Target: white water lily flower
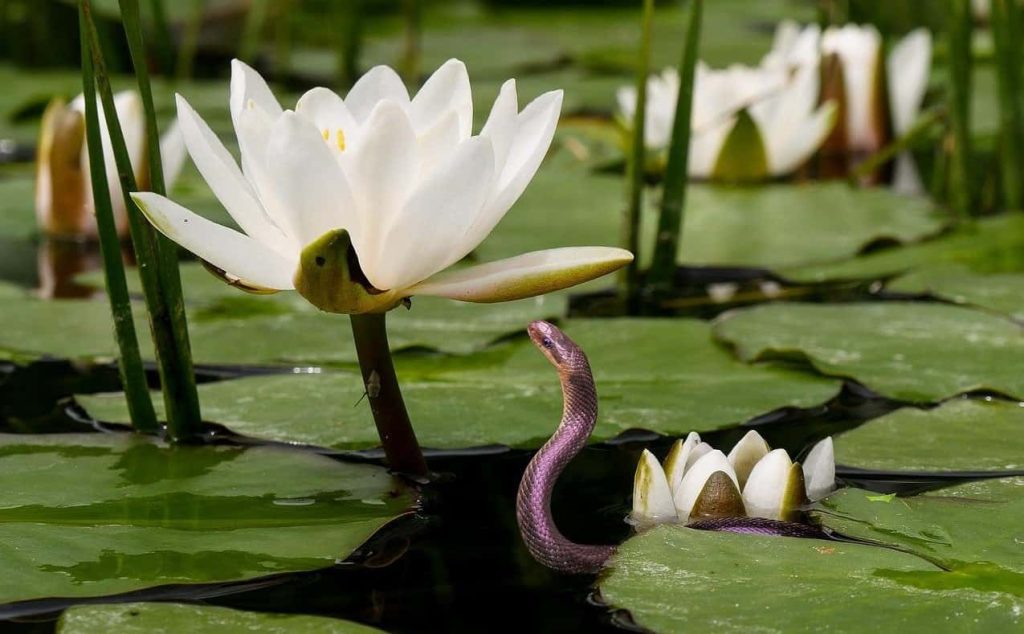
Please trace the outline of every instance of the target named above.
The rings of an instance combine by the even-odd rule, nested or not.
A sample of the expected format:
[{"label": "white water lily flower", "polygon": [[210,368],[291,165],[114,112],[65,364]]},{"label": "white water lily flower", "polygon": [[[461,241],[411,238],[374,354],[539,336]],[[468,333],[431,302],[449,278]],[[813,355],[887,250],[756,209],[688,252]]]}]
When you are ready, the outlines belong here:
[{"label": "white water lily flower", "polygon": [[[84,96],[80,95],[69,104],[54,98],[44,113],[38,142],[35,203],[38,226],[47,235],[94,239],[98,236],[89,167],[88,149],[86,144]],[[148,188],[147,147],[143,109],[139,95],[133,91],[123,91],[114,96],[115,109],[121,126],[137,182],[141,188]],[[110,191],[118,234],[123,237],[128,235],[127,214],[102,105],[97,103],[108,185]],[[165,184],[170,187],[176,179],[184,163],[185,149],[180,129],[174,122],[161,138],[160,145]]]},{"label": "white water lily flower", "polygon": [[694,431],[674,445],[661,466],[652,454],[645,450],[638,465],[634,482],[632,521],[643,527],[653,524],[679,521],[688,522],[703,518],[746,516],[785,520],[792,519],[806,500],[815,501],[835,490],[835,463],[831,437],[824,439],[812,448],[803,465],[792,462],[784,449],[771,450],[761,435],[752,430],[737,443],[727,456],[704,443]]},{"label": "white water lily flower", "polygon": [[296,290],[322,310],[343,313],[384,312],[413,294],[427,294],[477,302],[503,301],[536,295],[596,278],[629,263],[633,255],[621,249],[590,247],[555,249],[530,253],[491,263],[443,272],[477,247],[524,191],[548,150],[558,121],[562,91],[547,92],[519,111],[514,80],[505,83],[480,134],[472,135],[473,111],[469,78],[462,62],[452,59],[439,68],[412,99],[394,70],[381,65],[362,76],[344,99],[322,87],[304,93],[293,110],[283,110],[260,75],[240,61],[233,62],[230,107],[241,155],[241,167],[184,99],[178,96],[178,113],[188,150],[195,164],[242,232],[217,225],[165,198],[145,193],[134,195],[146,215],[160,231],[244,287],[261,291]]},{"label": "white water lily flower", "polygon": [[[835,122],[835,107],[831,102],[819,106],[819,80],[817,66],[801,66],[794,72],[781,67],[734,65],[722,70],[712,69],[700,61],[696,67],[692,109],[688,172],[693,178],[748,181],[788,175],[797,169],[817,150],[827,137]],[[670,142],[672,123],[679,87],[679,79],[675,70],[671,68],[649,79],[645,124],[645,142],[649,149],[664,150]],[[625,118],[631,121],[635,111],[636,97],[634,88],[625,87],[619,90],[618,101]]]}]

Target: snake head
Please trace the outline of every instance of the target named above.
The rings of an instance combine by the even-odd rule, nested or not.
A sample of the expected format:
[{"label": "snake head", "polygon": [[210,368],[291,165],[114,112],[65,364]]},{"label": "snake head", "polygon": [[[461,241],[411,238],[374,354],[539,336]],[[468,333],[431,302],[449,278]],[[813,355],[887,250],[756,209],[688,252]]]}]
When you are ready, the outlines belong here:
[{"label": "snake head", "polygon": [[527,331],[532,341],[556,368],[562,369],[567,367],[572,362],[579,352],[578,346],[564,333],[558,328],[549,322],[538,320],[529,324]]}]

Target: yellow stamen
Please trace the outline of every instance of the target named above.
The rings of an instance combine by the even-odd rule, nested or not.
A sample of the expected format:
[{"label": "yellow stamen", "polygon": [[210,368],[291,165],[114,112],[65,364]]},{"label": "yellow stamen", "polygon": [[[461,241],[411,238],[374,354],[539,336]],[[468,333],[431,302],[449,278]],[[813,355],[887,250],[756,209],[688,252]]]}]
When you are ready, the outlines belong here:
[{"label": "yellow stamen", "polygon": [[323,139],[326,141],[329,139],[330,134],[329,130],[325,129],[322,132]]},{"label": "yellow stamen", "polygon": [[346,146],[345,137],[343,131],[339,128],[336,132],[336,141],[339,151],[344,151]]}]

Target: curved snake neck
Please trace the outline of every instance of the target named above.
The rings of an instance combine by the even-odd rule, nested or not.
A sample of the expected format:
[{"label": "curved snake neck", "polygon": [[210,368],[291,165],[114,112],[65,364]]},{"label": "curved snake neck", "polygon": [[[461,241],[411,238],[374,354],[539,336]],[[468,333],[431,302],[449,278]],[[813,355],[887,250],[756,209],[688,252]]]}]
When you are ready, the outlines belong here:
[{"label": "curved snake neck", "polygon": [[[531,460],[520,483],[517,500],[517,518],[522,536],[531,555],[545,566],[568,573],[587,574],[599,572],[617,546],[580,544],[569,541],[558,529],[551,514],[551,497],[556,482],[568,463],[584,448],[597,421],[598,400],[590,366],[585,353],[557,328],[544,322],[535,322],[531,327],[543,328],[558,337],[562,359],[549,358],[558,370],[563,397],[563,416],[556,431]],[[747,534],[801,537],[821,537],[821,532],[817,528],[801,524],[760,518],[739,517],[704,519],[688,524],[689,528]],[[547,346],[534,339],[536,346]],[[542,340],[550,342],[546,336]]]}]

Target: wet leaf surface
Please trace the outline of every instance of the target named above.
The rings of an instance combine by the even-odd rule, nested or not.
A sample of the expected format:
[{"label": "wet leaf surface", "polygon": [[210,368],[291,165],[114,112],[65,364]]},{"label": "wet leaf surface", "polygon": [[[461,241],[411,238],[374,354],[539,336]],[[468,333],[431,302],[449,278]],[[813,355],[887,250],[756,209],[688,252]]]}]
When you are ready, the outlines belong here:
[{"label": "wet leaf surface", "polygon": [[998,400],[988,401],[980,399],[956,399],[929,410],[904,408],[865,423],[834,438],[837,461],[846,465],[870,469],[902,471],[960,471],[1024,469],[1024,408],[1018,403]]},{"label": "wet leaf surface", "polygon": [[59,634],[94,634],[98,632],[117,632],[125,634],[151,634],[159,632],[190,632],[196,634],[234,632],[259,632],[265,634],[372,634],[381,630],[349,621],[309,616],[251,612],[209,606],[162,603],[122,603],[124,604],[81,606],[72,607],[62,615],[57,630]]},{"label": "wet leaf surface", "polygon": [[918,294],[928,294],[950,302],[978,307],[1006,314],[1017,320],[1024,319],[1024,274],[1017,273],[987,274],[973,273],[960,266],[948,265],[922,268],[899,277],[886,285],[886,290],[897,293]]},{"label": "wet leaf surface", "polygon": [[[599,423],[592,438],[603,441],[635,427],[669,435],[723,428],[782,407],[809,407],[823,404],[838,393],[840,383],[771,364],[749,366],[737,361],[712,342],[708,324],[695,320],[570,320],[565,330],[586,350],[593,367],[600,400]],[[539,447],[553,432],[561,416],[562,398],[556,372],[530,342],[521,340],[473,357],[438,359],[399,358],[399,372],[406,400],[422,445],[437,448],[460,448],[498,443],[519,447]],[[348,449],[377,446],[378,442],[360,377],[354,371],[306,375],[281,375],[237,379],[199,387],[205,417],[246,435]],[[109,421],[128,420],[123,397],[118,394],[78,397],[92,416]]]},{"label": "wet leaf surface", "polygon": [[7,572],[0,582],[0,603],[51,597],[87,597],[121,593],[159,585],[234,581],[278,573],[322,568],[346,557],[384,525],[409,509],[413,500],[383,469],[374,466],[346,464],[306,452],[269,448],[207,447],[169,447],[144,437],[121,434],[62,434],[35,436],[0,435],[0,561]]},{"label": "wet leaf surface", "polygon": [[874,546],[809,539],[752,536],[699,531],[666,524],[626,541],[609,563],[600,585],[601,596],[614,607],[628,610],[638,625],[657,632],[688,632],[703,628],[721,632],[818,632],[830,628],[839,631],[1012,631],[1024,623],[1019,588],[1001,585],[980,590],[972,584],[914,555]]},{"label": "wet leaf surface", "polygon": [[852,378],[884,396],[914,402],[932,402],[973,390],[991,390],[1017,398],[1024,398],[1024,381],[1017,369],[1024,347],[1024,337],[1020,327],[1004,317],[971,309],[935,303],[881,302],[825,305],[790,303],[771,304],[728,313],[716,323],[715,334],[720,340],[734,347],[739,357],[748,361],[785,358],[806,360],[822,374]]}]

